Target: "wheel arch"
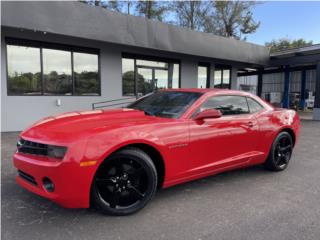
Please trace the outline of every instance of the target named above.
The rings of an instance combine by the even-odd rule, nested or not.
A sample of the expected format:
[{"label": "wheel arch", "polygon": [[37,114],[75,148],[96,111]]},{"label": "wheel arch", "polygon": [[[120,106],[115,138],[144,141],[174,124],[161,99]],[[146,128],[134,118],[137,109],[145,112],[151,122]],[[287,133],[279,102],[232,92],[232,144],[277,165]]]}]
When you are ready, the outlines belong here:
[{"label": "wheel arch", "polygon": [[164,158],[160,151],[152,144],[149,144],[145,142],[131,142],[124,144],[117,147],[113,149],[104,156],[104,158],[99,164],[95,172],[97,172],[100,167],[105,160],[114,153],[126,148],[132,147],[137,148],[143,151],[147,154],[148,154],[154,164],[156,168],[158,179],[158,188],[162,188],[164,182],[166,170],[165,167],[165,163]]},{"label": "wheel arch", "polygon": [[277,134],[277,135],[282,132],[287,132],[291,137],[293,142],[293,146],[295,145],[296,141],[296,136],[294,130],[289,127],[285,127],[281,129]]}]

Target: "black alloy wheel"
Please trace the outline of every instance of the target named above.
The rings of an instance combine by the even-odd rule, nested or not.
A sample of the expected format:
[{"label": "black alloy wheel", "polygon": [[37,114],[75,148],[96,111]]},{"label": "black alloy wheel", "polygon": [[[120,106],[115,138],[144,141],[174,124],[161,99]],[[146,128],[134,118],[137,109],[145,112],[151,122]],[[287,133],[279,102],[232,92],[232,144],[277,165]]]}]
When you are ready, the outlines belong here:
[{"label": "black alloy wheel", "polygon": [[141,209],[151,200],[155,193],[157,188],[157,174],[155,166],[149,156],[144,152],[136,148],[126,148],[111,155],[99,168],[95,176],[92,188],[92,199],[96,206],[105,213],[113,215],[126,215],[131,214]]},{"label": "black alloy wheel", "polygon": [[274,141],[270,152],[268,158],[265,163],[266,168],[273,171],[281,171],[285,169],[286,169],[291,158],[292,153],[293,149],[293,143],[292,138],[288,132],[280,132]]}]

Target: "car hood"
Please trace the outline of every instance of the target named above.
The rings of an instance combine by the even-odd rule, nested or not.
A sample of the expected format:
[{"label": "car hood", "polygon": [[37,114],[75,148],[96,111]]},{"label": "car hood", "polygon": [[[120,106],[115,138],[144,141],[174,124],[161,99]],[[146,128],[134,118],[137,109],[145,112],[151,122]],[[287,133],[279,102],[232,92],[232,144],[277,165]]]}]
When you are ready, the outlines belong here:
[{"label": "car hood", "polygon": [[41,120],[33,125],[22,133],[21,137],[25,138],[31,141],[35,141],[50,142],[52,145],[52,141],[65,142],[69,141],[73,139],[98,133],[102,131],[110,130],[119,128],[139,125],[157,121],[161,121],[161,118],[149,116],[145,115],[143,111],[131,109],[113,109],[111,110],[100,110],[76,112],[70,112],[55,116],[48,117]]}]

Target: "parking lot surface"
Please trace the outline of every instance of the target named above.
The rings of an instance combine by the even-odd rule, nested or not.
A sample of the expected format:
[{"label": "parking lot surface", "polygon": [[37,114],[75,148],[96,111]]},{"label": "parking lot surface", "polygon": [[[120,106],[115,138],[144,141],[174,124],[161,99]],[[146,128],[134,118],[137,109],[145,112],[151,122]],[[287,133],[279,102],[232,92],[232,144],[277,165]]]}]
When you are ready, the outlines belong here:
[{"label": "parking lot surface", "polygon": [[103,239],[130,239],[141,240],[166,239],[170,240],[181,239],[186,240],[241,239],[246,240],[273,239],[277,240],[286,239],[294,240],[311,239],[320,240],[320,122],[308,121],[302,121],[302,128],[301,137],[296,147],[290,164],[286,171],[279,173],[269,172],[258,166],[224,173],[159,191],[155,198],[148,204],[146,208],[134,215],[123,217],[112,217],[103,215],[93,209],[64,209],[49,201],[26,191],[15,183],[16,171],[13,166],[11,158],[18,138],[18,133],[3,133],[1,146],[2,150],[1,180],[2,202],[1,217],[2,239],[6,240],[17,239],[50,239],[90,239],[94,240]]}]

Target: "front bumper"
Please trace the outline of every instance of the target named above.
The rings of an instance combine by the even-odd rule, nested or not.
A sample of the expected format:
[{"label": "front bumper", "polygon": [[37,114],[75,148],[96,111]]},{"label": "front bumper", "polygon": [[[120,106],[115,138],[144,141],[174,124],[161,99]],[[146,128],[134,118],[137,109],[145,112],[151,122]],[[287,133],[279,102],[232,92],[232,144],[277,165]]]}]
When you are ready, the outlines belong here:
[{"label": "front bumper", "polygon": [[[79,163],[75,161],[64,159],[61,161],[54,161],[42,158],[43,157],[19,153],[15,153],[13,159],[14,165],[18,170],[23,172],[27,177],[31,177],[34,181],[28,181],[28,179],[18,174],[16,178],[17,183],[26,189],[34,193],[51,200],[64,207],[69,208],[88,208],[90,204],[90,192],[91,184],[95,171],[95,166],[81,167]],[[43,178],[49,178],[54,184],[54,191],[50,192],[45,189],[43,185]]]}]

